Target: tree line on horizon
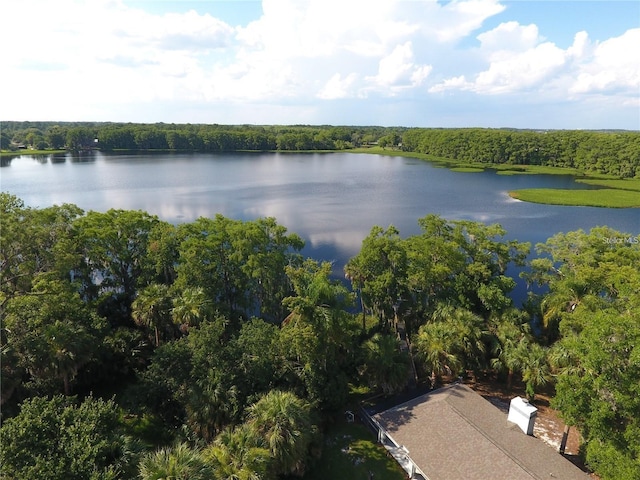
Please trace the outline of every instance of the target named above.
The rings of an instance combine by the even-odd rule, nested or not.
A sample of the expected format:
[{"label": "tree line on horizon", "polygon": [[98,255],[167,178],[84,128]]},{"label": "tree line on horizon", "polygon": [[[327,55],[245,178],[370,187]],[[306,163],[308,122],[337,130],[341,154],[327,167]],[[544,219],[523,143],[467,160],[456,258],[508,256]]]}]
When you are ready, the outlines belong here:
[{"label": "tree line on horizon", "polygon": [[477,162],[489,164],[532,165],[573,168],[592,173],[608,174],[623,178],[640,177],[640,132],[618,131],[555,130],[541,131],[489,129],[411,129],[404,133],[402,140],[402,149],[415,152],[467,162]]},{"label": "tree line on horizon", "polygon": [[[450,378],[491,376],[510,386],[522,385],[531,400],[546,383],[556,388],[552,403],[567,423],[578,428],[584,439],[583,458],[604,479],[636,479],[640,473],[640,288],[640,238],[605,227],[558,234],[536,247],[537,255],[529,259],[531,245],[506,239],[503,227],[430,215],[419,220],[421,233],[403,238],[395,227],[373,227],[359,251],[343,268],[349,285],[332,276],[332,264],[302,257],[303,240],[269,217],[245,222],[218,215],[175,226],[143,211],[84,212],[73,204],[32,209],[9,193],[0,193],[0,325],[1,382],[0,474],[12,479],[241,478],[272,479],[305,475],[322,456],[323,426],[348,406],[353,388],[389,395],[403,391],[414,379],[412,355],[419,381],[436,386]],[[510,296],[516,281],[507,274],[508,265],[527,263],[526,282],[546,287],[545,293],[533,294],[522,308],[516,308]],[[411,352],[401,350],[397,332],[401,323],[411,342]]]},{"label": "tree line on horizon", "polygon": [[104,151],[123,150],[197,151],[202,152],[335,150],[339,150],[373,144],[392,129],[383,127],[311,126],[307,125],[275,126],[235,125],[169,124],[162,123],[148,124],[86,123],[19,122],[0,122],[0,148],[6,149],[20,145],[41,149],[67,149],[71,151],[97,148]]},{"label": "tree line on horizon", "polygon": [[202,152],[342,150],[376,145],[380,147],[425,154],[433,157],[490,164],[533,165],[573,168],[591,173],[608,174],[623,178],[640,177],[640,132],[630,131],[544,130],[493,129],[481,128],[417,128],[362,126],[318,126],[304,125],[282,126],[177,124],[145,124],[72,122],[68,123],[44,122],[0,122],[0,149],[27,147],[38,149],[64,149],[78,151],[97,148],[104,151],[124,150],[131,151],[195,151]]}]

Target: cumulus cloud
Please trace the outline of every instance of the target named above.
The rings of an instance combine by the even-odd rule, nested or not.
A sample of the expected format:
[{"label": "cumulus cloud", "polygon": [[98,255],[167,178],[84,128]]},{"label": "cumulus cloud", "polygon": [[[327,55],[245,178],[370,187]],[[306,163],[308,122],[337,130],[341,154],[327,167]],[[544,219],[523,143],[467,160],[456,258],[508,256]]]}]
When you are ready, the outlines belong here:
[{"label": "cumulus cloud", "polygon": [[493,94],[507,92],[513,92],[526,89],[532,86],[538,85],[565,64],[565,56],[563,51],[551,43],[543,43],[533,48],[510,55],[503,55],[501,59],[492,61],[489,69],[477,75],[474,85],[473,90],[480,93],[488,93]]},{"label": "cumulus cloud", "polygon": [[332,76],[326,84],[318,94],[318,97],[322,99],[336,99],[345,98],[350,96],[349,87],[353,84],[357,77],[355,73],[352,73],[343,78],[340,73],[337,73]]},{"label": "cumulus cloud", "polygon": [[432,68],[430,65],[418,65],[414,63],[414,56],[411,42],[409,41],[401,45],[396,46],[392,52],[380,59],[378,69],[377,75],[373,77],[367,77],[368,81],[376,85],[383,87],[412,87],[419,86],[429,74]]},{"label": "cumulus cloud", "polygon": [[438,93],[443,92],[447,90],[469,90],[472,88],[473,84],[467,81],[464,75],[459,76],[446,79],[441,82],[430,87],[429,90],[430,93]]},{"label": "cumulus cloud", "polygon": [[425,17],[424,26],[424,30],[434,35],[438,40],[447,42],[454,41],[467,36],[482,26],[483,22],[488,18],[497,14],[505,10],[505,6],[501,4],[499,0],[470,0],[466,1],[452,1],[441,7],[440,6]]},{"label": "cumulus cloud", "polygon": [[[640,62],[638,58],[637,50],[640,43],[640,28],[627,30],[623,35],[604,41],[593,48],[593,52],[589,60],[580,64],[577,70],[577,78],[568,91],[575,94],[615,92],[625,92],[637,98],[640,94]],[[587,41],[582,38],[576,38],[574,50],[582,52]]]},{"label": "cumulus cloud", "polygon": [[51,76],[39,100],[49,98],[52,89],[72,94],[76,99],[86,95],[84,105],[98,92],[104,101],[151,101],[155,99],[220,101],[273,101],[290,98],[311,99],[362,98],[375,89],[377,94],[391,96],[422,85],[432,70],[430,63],[417,57],[413,49],[415,42],[444,42],[459,39],[481,26],[483,21],[504,9],[498,0],[462,0],[442,4],[434,0],[304,0],[263,0],[261,17],[243,26],[233,27],[209,14],[192,11],[159,15],[129,6],[119,0],[74,1],[24,0],[20,2],[9,2],[3,9],[6,18],[29,18],[32,29],[41,38],[36,42],[26,38],[18,22],[8,22],[2,34],[6,45],[9,38],[24,38],[20,48],[5,51],[5,63],[16,69],[15,85],[33,84],[25,65],[47,71],[53,64],[61,75]]},{"label": "cumulus cloud", "polygon": [[[38,106],[38,118],[140,121],[147,111],[147,120],[196,121],[258,121],[269,122],[269,113],[278,121],[315,122],[311,112],[330,109],[340,102],[351,105],[364,99],[407,101],[397,111],[413,119],[405,106],[464,94],[464,99],[530,93],[546,98],[579,99],[590,95],[618,97],[625,106],[637,103],[640,74],[634,52],[640,42],[640,29],[632,29],[617,37],[599,42],[591,41],[587,31],[578,32],[569,48],[561,48],[536,25],[513,21],[501,0],[262,0],[262,16],[234,27],[211,14],[193,11],[159,14],[144,9],[146,2],[135,2],[143,8],[135,8],[121,0],[23,0],[3,4],[3,19],[29,19],[29,34],[24,29],[24,21],[6,21],[0,31],[0,43],[11,46],[20,38],[19,47],[3,49],[3,90],[17,93],[3,97],[3,113],[12,119],[24,116],[23,98]],[[487,19],[500,13],[506,19],[496,27],[481,31]],[[112,106],[119,105],[138,116],[114,117]],[[175,113],[181,104],[191,105],[180,117]],[[245,108],[245,117],[230,109]],[[386,107],[371,106],[371,110],[384,111]],[[196,107],[199,119],[189,117]]]},{"label": "cumulus cloud", "polygon": [[541,36],[536,25],[522,25],[513,21],[504,23],[493,29],[476,36],[480,43],[478,54],[487,61],[487,68],[472,75],[465,74],[443,79],[429,88],[430,93],[461,90],[490,95],[509,93],[543,92],[548,97],[569,97],[574,94],[615,91],[637,96],[640,88],[640,64],[632,53],[640,42],[640,29],[632,29],[619,36],[594,45],[590,40],[586,31],[575,33],[573,44],[564,50]]},{"label": "cumulus cloud", "polygon": [[538,27],[534,24],[524,26],[515,21],[503,22],[497,27],[489,31],[480,34],[476,37],[480,42],[481,46],[480,50],[486,54],[495,55],[500,52],[505,51],[521,51],[530,49],[536,46],[541,40],[539,34]]},{"label": "cumulus cloud", "polygon": [[[374,90],[379,94],[393,96],[400,91],[420,86],[431,71],[431,66],[416,59],[412,47],[412,38],[422,40],[426,36],[440,33],[448,38],[458,38],[465,30],[459,28],[460,15],[466,19],[474,18],[474,24],[479,24],[496,10],[497,0],[480,0],[453,2],[462,5],[469,3],[476,5],[476,12],[465,11],[456,17],[452,12],[458,7],[444,6],[432,0],[410,2],[395,0],[373,1],[356,0],[352,1],[334,0],[283,1],[265,0],[263,4],[264,15],[240,30],[237,37],[241,44],[238,60],[245,64],[248,75],[260,69],[260,59],[268,56],[270,64],[288,65],[292,68],[283,91],[325,99],[353,97],[362,99]],[[263,72],[258,74],[262,78],[268,78]],[[450,30],[447,36],[442,32]]]}]

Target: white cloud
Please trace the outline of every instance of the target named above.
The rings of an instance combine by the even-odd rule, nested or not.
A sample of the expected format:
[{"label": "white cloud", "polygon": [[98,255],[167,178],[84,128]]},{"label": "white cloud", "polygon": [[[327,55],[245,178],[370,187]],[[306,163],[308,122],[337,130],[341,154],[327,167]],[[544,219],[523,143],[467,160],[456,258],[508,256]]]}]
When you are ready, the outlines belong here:
[{"label": "white cloud", "polygon": [[539,84],[553,74],[558,68],[563,66],[565,62],[564,52],[553,44],[547,42],[525,51],[509,55],[502,54],[500,60],[492,61],[489,69],[477,75],[473,89],[477,92],[493,94],[523,90]]},{"label": "white cloud", "polygon": [[442,92],[448,90],[454,90],[458,89],[463,90],[471,90],[473,85],[472,83],[467,81],[464,75],[459,76],[446,79],[439,83],[429,88],[429,93],[437,93]]},{"label": "white cloud", "polygon": [[587,31],[581,31],[575,34],[573,44],[567,49],[567,53],[569,56],[579,60],[588,55],[591,47]]},{"label": "white cloud", "polygon": [[590,41],[586,31],[576,33],[573,44],[566,49],[562,49],[552,42],[546,41],[540,34],[536,25],[523,26],[516,22],[506,22],[491,30],[477,35],[480,45],[477,53],[488,62],[487,68],[473,75],[465,74],[443,79],[429,89],[431,93],[460,90],[490,95],[533,92],[546,98],[575,98],[575,94],[615,91],[637,96],[640,92],[640,63],[635,52],[640,42],[640,29],[629,30],[619,37],[613,38],[594,46]]},{"label": "white cloud", "polygon": [[515,21],[510,21],[501,24],[497,27],[489,31],[479,34],[477,37],[481,44],[481,51],[492,54],[503,51],[520,51],[529,49],[534,47],[539,43],[541,39],[539,35],[538,28],[535,24],[524,26]]},{"label": "white cloud", "polygon": [[352,73],[343,78],[340,73],[337,73],[332,76],[326,84],[318,94],[318,97],[322,99],[336,99],[345,98],[351,96],[349,92],[349,87],[353,84],[357,77],[355,73]]},{"label": "white cloud", "polygon": [[414,63],[414,56],[411,42],[407,40],[404,44],[396,46],[390,54],[380,59],[378,69],[378,74],[374,77],[367,77],[368,81],[376,85],[383,87],[412,87],[419,86],[429,74],[432,68],[430,65],[418,65]]},{"label": "white cloud", "polygon": [[[637,49],[640,44],[640,27],[626,31],[623,35],[605,41],[596,46],[589,61],[580,64],[577,73],[577,78],[570,88],[570,92],[576,94],[615,92],[626,93],[637,98],[640,94],[640,56]],[[579,50],[580,46],[574,49]]]},{"label": "white cloud", "polygon": [[467,1],[453,1],[448,3],[434,12],[431,17],[432,21],[427,20],[427,26],[424,28],[429,32],[434,34],[438,40],[447,42],[454,41],[467,36],[472,32],[481,27],[483,22],[488,18],[504,11],[505,6],[501,4],[499,0],[469,0]]},{"label": "white cloud", "polygon": [[[343,98],[362,98],[375,89],[377,95],[392,96],[422,85],[432,70],[431,65],[417,57],[413,49],[414,42],[437,42],[458,40],[480,26],[484,20],[504,9],[497,0],[464,0],[441,4],[434,0],[263,0],[263,16],[244,27],[233,27],[210,15],[192,11],[159,15],[128,6],[119,0],[82,1],[78,0],[25,0],[20,2],[9,2],[3,9],[5,18],[29,18],[31,34],[26,36],[20,22],[7,22],[2,34],[2,44],[13,44],[12,39],[21,38],[21,48],[4,51],[5,64],[14,70],[7,81],[12,90],[27,87],[34,102],[50,110],[46,117],[55,116],[63,104],[70,116],[73,109],[84,116],[99,97],[101,104],[164,101],[234,101],[241,102]],[[46,82],[33,78],[33,69],[47,72]],[[22,109],[16,99],[15,105],[6,105],[8,112]],[[53,92],[58,92],[59,102],[51,99]]]},{"label": "white cloud", "polygon": [[[537,25],[513,21],[501,0],[263,0],[263,16],[244,26],[233,27],[210,14],[194,12],[160,14],[130,6],[122,0],[25,0],[2,3],[2,16],[9,19],[0,31],[0,44],[20,46],[3,50],[3,92],[2,112],[6,119],[29,119],[155,121],[315,122],[319,111],[328,116],[339,103],[367,121],[377,121],[359,108],[367,102],[367,109],[386,122],[394,111],[394,121],[436,121],[424,102],[457,101],[513,94],[531,95],[534,100],[600,98],[630,106],[637,102],[639,78],[637,48],[640,28],[599,43],[590,41],[587,31],[577,32],[573,44],[564,50],[552,40],[553,32],[542,31]],[[502,12],[505,21],[487,31],[479,31],[487,19]],[[469,36],[476,35],[476,46],[469,46]],[[348,122],[339,112],[334,116]]]}]

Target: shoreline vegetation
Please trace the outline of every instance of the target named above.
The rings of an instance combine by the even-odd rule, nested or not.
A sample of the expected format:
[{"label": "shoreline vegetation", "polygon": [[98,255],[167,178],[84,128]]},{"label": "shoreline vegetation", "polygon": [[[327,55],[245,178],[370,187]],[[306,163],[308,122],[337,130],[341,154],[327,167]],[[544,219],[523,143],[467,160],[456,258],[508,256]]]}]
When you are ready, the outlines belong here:
[{"label": "shoreline vegetation", "polygon": [[12,157],[24,155],[57,155],[67,153],[83,155],[95,150],[113,153],[247,153],[254,152],[327,153],[346,152],[408,157],[428,161],[435,166],[465,173],[478,173],[489,169],[500,175],[572,175],[578,183],[586,184],[584,189],[529,189],[509,191],[510,196],[522,201],[558,205],[615,208],[640,208],[640,131],[567,131],[464,128],[451,129],[362,126],[313,126],[305,125],[283,126],[229,125],[124,124],[81,122],[0,122],[0,155],[4,167]]},{"label": "shoreline vegetation", "polygon": [[[638,349],[640,334],[640,234],[602,226],[556,234],[536,246],[510,238],[501,225],[427,215],[417,220],[420,232],[406,236],[398,228],[373,225],[358,250],[343,266],[344,280],[333,276],[333,263],[303,256],[304,240],[270,217],[241,221],[219,215],[174,225],[142,210],[84,211],[73,203],[34,209],[12,194],[0,192],[0,275],[2,324],[1,373],[0,477],[22,480],[44,477],[107,480],[260,478],[264,480],[344,478],[406,479],[370,430],[353,415],[361,407],[381,411],[408,400],[409,393],[426,392],[455,380],[474,386],[480,394],[507,399],[523,394],[543,412],[553,410],[551,431],[559,438],[563,422],[580,438],[570,450],[603,480],[638,480],[640,463],[635,451],[640,432],[637,413]],[[517,282],[512,267],[522,267],[529,300],[518,308],[511,297]],[[617,421],[611,421],[613,399]]]},{"label": "shoreline vegetation", "polygon": [[597,189],[525,189],[509,191],[509,197],[522,201],[543,204],[563,206],[580,206],[610,208],[640,208],[640,179],[621,179],[612,175],[602,174],[592,174],[579,169],[549,166],[531,165],[484,164],[477,162],[459,162],[455,160],[430,156],[414,152],[407,152],[396,150],[391,151],[378,147],[353,149],[352,153],[364,153],[394,156],[404,156],[428,161],[437,166],[447,168],[453,171],[468,173],[482,172],[488,169],[493,170],[499,175],[569,175],[583,178],[575,178],[575,182],[587,185],[602,187]]},{"label": "shoreline vegetation", "polygon": [[635,192],[630,190],[608,189],[586,190],[553,189],[541,188],[539,189],[523,189],[508,192],[510,197],[522,201],[534,203],[547,204],[565,206],[578,206],[612,208],[640,208],[640,192]]}]

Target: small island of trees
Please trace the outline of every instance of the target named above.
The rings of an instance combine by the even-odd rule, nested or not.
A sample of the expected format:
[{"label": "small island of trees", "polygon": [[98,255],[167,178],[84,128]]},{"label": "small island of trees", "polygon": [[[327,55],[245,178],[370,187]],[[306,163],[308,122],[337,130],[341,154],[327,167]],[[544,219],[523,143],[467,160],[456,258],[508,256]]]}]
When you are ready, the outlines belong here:
[{"label": "small island of trees", "polygon": [[[0,312],[2,425],[0,429],[0,474],[11,479],[146,479],[269,479],[305,476],[323,460],[325,430],[352,404],[356,390],[391,395],[419,383],[436,386],[452,378],[492,377],[508,386],[523,385],[533,402],[542,387],[554,392],[552,403],[566,423],[581,431],[583,460],[604,479],[637,479],[640,472],[640,237],[604,227],[558,234],[532,249],[529,244],[506,240],[503,227],[430,215],[419,220],[422,233],[404,238],[397,229],[374,226],[344,270],[346,282],[332,276],[332,265],[301,256],[304,241],[269,217],[245,222],[217,216],[175,226],[142,211],[85,212],[71,204],[32,209],[14,196],[0,193]],[[543,286],[545,293],[532,294],[521,309],[509,297],[516,281],[506,273],[512,264],[527,265],[524,275],[528,283]],[[411,349],[400,349],[399,330],[405,332]]]}]

